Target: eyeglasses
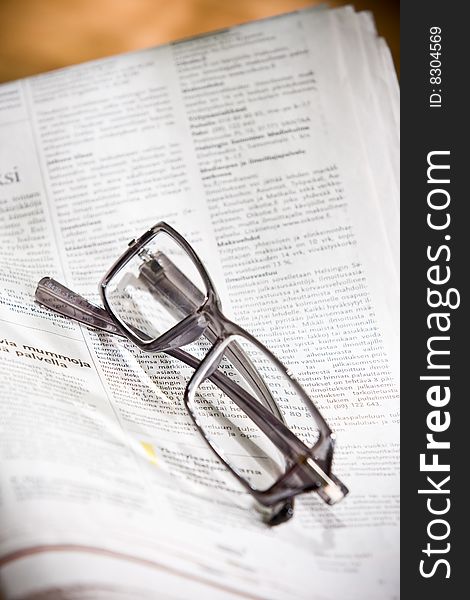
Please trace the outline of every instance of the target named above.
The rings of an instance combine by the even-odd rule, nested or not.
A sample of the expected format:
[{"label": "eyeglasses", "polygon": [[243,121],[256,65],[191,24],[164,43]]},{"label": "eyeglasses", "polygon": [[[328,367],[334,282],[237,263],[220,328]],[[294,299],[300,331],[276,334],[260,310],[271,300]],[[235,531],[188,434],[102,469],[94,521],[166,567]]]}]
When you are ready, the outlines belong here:
[{"label": "eyeglasses", "polygon": [[[160,222],[137,239],[130,242],[128,248],[106,273],[99,287],[104,308],[98,307],[47,276],[40,280],[35,297],[37,302],[59,313],[89,326],[125,337],[146,352],[164,352],[195,369],[184,391],[184,403],[195,426],[215,455],[266,511],[266,520],[271,526],[284,522],[293,516],[295,495],[314,490],[327,504],[335,504],[347,494],[348,490],[331,471],[335,437],[318,410],[294,376],[260,341],[223,315],[220,300],[206,269],[189,243],[168,224]],[[201,338],[209,340],[210,348],[201,360],[181,348]]]}]

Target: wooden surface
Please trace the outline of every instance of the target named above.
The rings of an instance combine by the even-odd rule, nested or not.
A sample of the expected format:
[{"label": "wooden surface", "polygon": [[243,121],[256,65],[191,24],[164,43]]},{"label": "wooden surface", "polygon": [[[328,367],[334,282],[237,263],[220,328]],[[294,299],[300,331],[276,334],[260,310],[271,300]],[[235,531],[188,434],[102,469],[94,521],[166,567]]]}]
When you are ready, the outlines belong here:
[{"label": "wooden surface", "polygon": [[[0,0],[0,82],[6,81],[93,59],[161,44],[200,33],[317,4],[321,0]],[[381,35],[385,37],[392,51],[397,69],[399,69],[399,0],[359,0],[353,3],[357,9],[367,9],[373,12]],[[334,0],[328,3],[334,6],[349,3],[341,0]]]}]

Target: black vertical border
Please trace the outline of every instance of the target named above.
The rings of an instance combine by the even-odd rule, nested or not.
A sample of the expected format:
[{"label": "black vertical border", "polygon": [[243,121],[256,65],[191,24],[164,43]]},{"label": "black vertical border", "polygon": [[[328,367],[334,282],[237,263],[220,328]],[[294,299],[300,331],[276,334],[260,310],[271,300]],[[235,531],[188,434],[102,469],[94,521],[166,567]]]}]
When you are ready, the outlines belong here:
[{"label": "black vertical border", "polygon": [[[467,2],[428,0],[424,1],[402,0],[401,5],[401,256],[401,392],[402,422],[401,445],[401,597],[407,599],[423,598],[427,600],[465,597],[469,594],[467,580],[470,575],[470,568],[467,564],[466,538],[470,532],[466,510],[470,505],[470,480],[467,463],[470,456],[470,429],[467,419],[470,396],[466,388],[465,373],[470,371],[470,355],[467,345],[468,329],[467,296],[470,261],[470,194],[466,184],[470,173],[468,140],[470,136],[469,101],[468,95],[470,66],[470,22],[465,16]],[[431,334],[426,322],[427,315],[434,310],[427,305],[427,270],[431,264],[426,255],[428,244],[435,248],[446,243],[450,246],[451,256],[449,262],[439,261],[451,268],[451,279],[448,285],[459,290],[461,298],[460,308],[449,310],[451,321],[449,349],[451,399],[447,407],[451,417],[450,428],[439,436],[451,442],[450,450],[440,451],[442,463],[447,456],[450,463],[450,511],[444,516],[451,528],[448,539],[440,541],[429,540],[426,527],[435,516],[429,513],[426,506],[427,496],[418,494],[418,489],[429,488],[425,476],[433,474],[419,472],[419,454],[426,451],[427,416],[432,407],[427,403],[426,392],[430,382],[419,381],[420,375],[427,374],[427,341]],[[450,213],[452,222],[445,232],[432,231],[427,225],[427,195],[431,187],[427,182],[427,153],[436,150],[450,150],[450,185],[446,186],[451,195]],[[430,29],[433,25],[442,28],[441,57],[442,82],[439,86],[430,84]],[[424,578],[419,571],[420,560],[425,559],[427,572],[440,557],[449,560],[451,577],[446,578],[447,568],[441,563],[432,577]],[[430,108],[429,96],[433,88],[441,89],[442,108]],[[450,542],[449,552],[427,556],[423,552],[429,541],[435,549],[442,549]],[[435,473],[435,480],[442,480],[444,473]],[[445,234],[451,235],[451,240],[444,240]]]}]

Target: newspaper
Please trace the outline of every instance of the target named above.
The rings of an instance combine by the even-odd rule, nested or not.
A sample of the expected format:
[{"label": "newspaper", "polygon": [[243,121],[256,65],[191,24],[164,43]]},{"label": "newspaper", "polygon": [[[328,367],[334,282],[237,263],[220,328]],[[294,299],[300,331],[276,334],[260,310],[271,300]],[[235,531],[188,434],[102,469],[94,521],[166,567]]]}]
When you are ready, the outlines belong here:
[{"label": "newspaper", "polygon": [[[377,38],[371,17],[348,9],[297,12],[161,47],[87,63],[0,86],[0,587],[7,598],[150,598],[389,599],[398,597],[398,406],[397,103],[396,80],[385,43]],[[329,508],[314,493],[298,497],[293,520],[273,529],[264,524],[248,495],[216,459],[192,425],[181,398],[192,370],[168,356],[143,353],[126,340],[78,325],[34,303],[37,280],[49,274],[97,304],[99,279],[131,240],[162,219],[180,231],[197,250],[218,288],[226,314],[259,338],[292,369],[337,435],[334,469],[351,491],[342,503]]]}]

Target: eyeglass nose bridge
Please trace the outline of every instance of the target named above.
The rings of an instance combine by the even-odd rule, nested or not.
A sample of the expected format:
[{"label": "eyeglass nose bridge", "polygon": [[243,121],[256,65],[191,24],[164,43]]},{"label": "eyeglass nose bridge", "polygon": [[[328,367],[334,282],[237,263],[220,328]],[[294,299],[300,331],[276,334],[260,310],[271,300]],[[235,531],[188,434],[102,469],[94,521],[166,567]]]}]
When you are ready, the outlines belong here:
[{"label": "eyeglass nose bridge", "polygon": [[190,331],[184,333],[178,337],[174,339],[169,349],[174,349],[182,347],[191,343],[195,341],[200,338],[204,331],[206,327],[205,325],[201,325],[198,321],[191,329]]},{"label": "eyeglass nose bridge", "polygon": [[195,341],[203,335],[208,327],[208,321],[204,313],[197,313],[188,316],[181,322],[171,330],[159,338],[156,342],[152,343],[152,350],[157,352],[178,349]]},{"label": "eyeglass nose bridge", "polygon": [[[217,371],[226,352],[230,341],[239,332],[239,328],[226,317],[223,313],[218,298],[209,294],[208,300],[199,312],[201,319],[202,332],[197,336],[203,335],[213,345],[208,354],[212,357],[210,364],[204,371],[204,378],[209,378]],[[244,355],[242,350],[238,347],[238,354]]]}]

